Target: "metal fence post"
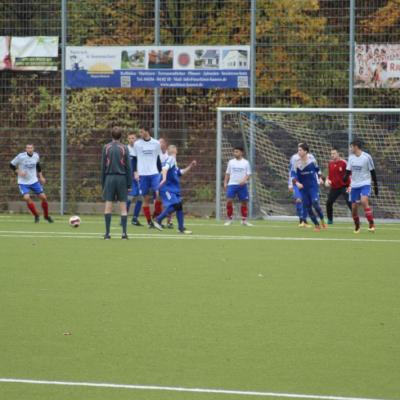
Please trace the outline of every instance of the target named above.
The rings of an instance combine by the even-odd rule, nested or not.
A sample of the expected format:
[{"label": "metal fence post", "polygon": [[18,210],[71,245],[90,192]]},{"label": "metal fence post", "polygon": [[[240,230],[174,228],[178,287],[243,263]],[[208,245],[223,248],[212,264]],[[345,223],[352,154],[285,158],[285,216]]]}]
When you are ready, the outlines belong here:
[{"label": "metal fence post", "polygon": [[[251,48],[250,53],[250,61],[250,107],[256,107],[256,0],[251,0],[251,33],[250,44]],[[250,117],[250,137],[249,150],[250,148],[249,160],[252,170],[256,169],[255,168],[256,155],[255,154],[255,139],[254,134],[255,129],[254,125],[255,121],[255,114],[251,112]],[[254,215],[254,200],[256,196],[255,183],[253,177],[254,176],[252,173],[250,181],[250,191],[249,216],[252,219]]]},{"label": "metal fence post", "polygon": [[222,183],[221,179],[222,169],[221,163],[222,165],[222,111],[217,110],[217,134],[216,157],[216,211],[215,213],[217,222],[221,219],[221,187]]},{"label": "metal fence post", "polygon": [[[355,0],[350,0],[349,21],[349,81],[348,108],[354,108],[354,64],[355,42]],[[349,143],[352,141],[353,135],[354,117],[352,113],[349,114],[348,133],[348,139]]]},{"label": "metal fence post", "polygon": [[67,139],[67,121],[66,108],[67,104],[66,93],[65,70],[67,32],[68,15],[67,14],[67,0],[62,0],[61,3],[61,125],[60,129],[61,141],[60,168],[60,215],[64,215],[66,208],[65,204],[66,200],[66,161]]},{"label": "metal fence post", "polygon": [[[159,134],[159,124],[160,102],[160,89],[155,87],[154,92],[154,118],[153,125],[154,123],[153,133],[154,137],[158,140]],[[155,0],[155,8],[154,12],[155,16],[155,45],[160,45],[160,0]]]}]

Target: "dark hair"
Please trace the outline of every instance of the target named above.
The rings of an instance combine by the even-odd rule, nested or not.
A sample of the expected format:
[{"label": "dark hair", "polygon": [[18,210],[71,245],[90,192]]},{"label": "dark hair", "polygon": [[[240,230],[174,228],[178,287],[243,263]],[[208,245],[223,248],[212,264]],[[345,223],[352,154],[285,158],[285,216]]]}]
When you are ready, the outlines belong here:
[{"label": "dark hair", "polygon": [[339,152],[339,150],[337,146],[332,146],[331,149],[331,151],[335,151]]},{"label": "dark hair", "polygon": [[354,139],[350,144],[350,145],[358,147],[360,149],[362,149],[362,144],[361,140],[357,139]]},{"label": "dark hair", "polygon": [[236,146],[235,145],[234,150],[238,150],[242,152],[243,154],[244,152],[244,148],[241,146]]},{"label": "dark hair", "polygon": [[151,135],[152,131],[152,127],[149,125],[145,124],[141,124],[140,126],[139,124],[139,130],[143,130],[149,132]]},{"label": "dark hair", "polygon": [[307,143],[303,142],[304,143],[300,143],[299,142],[298,147],[302,149],[308,153],[309,151],[309,147]]},{"label": "dark hair", "polygon": [[122,128],[117,126],[114,126],[112,129],[112,138],[115,140],[119,140],[121,138],[122,134]]}]

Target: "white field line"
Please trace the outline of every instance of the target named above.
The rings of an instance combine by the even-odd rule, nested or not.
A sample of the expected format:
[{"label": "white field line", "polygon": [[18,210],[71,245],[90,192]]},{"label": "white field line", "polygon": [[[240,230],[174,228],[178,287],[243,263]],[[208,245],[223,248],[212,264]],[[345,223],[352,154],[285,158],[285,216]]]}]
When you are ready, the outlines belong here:
[{"label": "white field line", "polygon": [[230,390],[224,389],[198,388],[177,387],[150,385],[121,384],[107,383],[80,382],[60,381],[35,380],[29,379],[4,378],[0,378],[0,383],[12,383],[27,384],[44,385],[65,386],[88,387],[138,390],[158,391],[194,393],[219,394],[225,394],[245,396],[271,397],[280,398],[305,399],[328,400],[384,400],[375,398],[349,397],[329,395],[322,395],[282,393],[258,391]]},{"label": "white field line", "polygon": [[[189,240],[241,240],[276,241],[333,241],[373,243],[400,243],[400,239],[383,239],[357,238],[335,238],[313,237],[292,237],[270,236],[248,236],[240,235],[236,236],[220,235],[193,235],[171,234],[153,233],[155,234],[129,234],[129,237],[133,239],[157,239],[174,240],[178,239]],[[71,232],[58,232],[14,231],[0,231],[0,237],[14,237],[35,239],[42,238],[63,238],[86,239],[90,238],[95,239],[101,239],[103,234],[94,232],[87,233],[85,232],[80,233],[75,231]],[[120,235],[114,235],[113,237],[118,239]]]},{"label": "white field line", "polygon": [[[285,222],[281,225],[273,225],[266,222],[255,222],[252,228],[270,229],[268,228],[277,229],[290,229],[299,230],[296,220],[289,222]],[[239,220],[236,221],[228,228],[222,223],[200,223],[187,221],[186,226],[211,227],[217,227],[225,229],[231,229],[233,227],[248,229],[247,227],[242,227]],[[329,230],[348,230],[352,228],[352,223],[338,222],[333,226],[329,226]],[[24,223],[29,224],[31,220],[25,219],[14,219],[13,217],[5,216],[0,216],[0,222]],[[400,224],[386,223],[378,224],[380,229],[387,230],[400,231]],[[98,221],[89,220],[91,221],[83,220],[82,223],[86,225],[104,225],[104,222],[100,216]],[[58,220],[56,216],[56,223],[63,223],[68,224],[68,220]],[[110,229],[120,229],[117,227],[113,227]],[[112,219],[118,219],[117,215]],[[148,229],[145,225],[143,228]]]}]

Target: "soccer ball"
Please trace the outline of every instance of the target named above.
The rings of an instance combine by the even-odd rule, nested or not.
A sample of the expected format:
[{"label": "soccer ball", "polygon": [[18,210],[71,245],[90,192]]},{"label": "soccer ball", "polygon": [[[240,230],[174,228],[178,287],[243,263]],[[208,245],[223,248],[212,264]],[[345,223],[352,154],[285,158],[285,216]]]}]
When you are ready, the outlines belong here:
[{"label": "soccer ball", "polygon": [[80,226],[81,220],[79,216],[72,216],[69,220],[69,224],[71,227],[78,228]]},{"label": "soccer ball", "polygon": [[325,180],[325,186],[326,188],[330,188],[331,185],[327,177]]}]

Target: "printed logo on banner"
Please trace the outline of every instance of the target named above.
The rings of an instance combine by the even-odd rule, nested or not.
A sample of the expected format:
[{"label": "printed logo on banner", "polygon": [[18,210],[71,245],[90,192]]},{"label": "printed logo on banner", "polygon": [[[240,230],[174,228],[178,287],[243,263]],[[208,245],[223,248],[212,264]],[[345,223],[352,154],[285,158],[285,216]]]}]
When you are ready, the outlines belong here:
[{"label": "printed logo on banner", "polygon": [[121,77],[121,88],[130,88],[131,86],[131,77],[129,76],[124,75],[122,76]]}]

